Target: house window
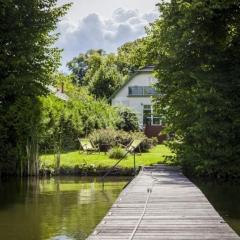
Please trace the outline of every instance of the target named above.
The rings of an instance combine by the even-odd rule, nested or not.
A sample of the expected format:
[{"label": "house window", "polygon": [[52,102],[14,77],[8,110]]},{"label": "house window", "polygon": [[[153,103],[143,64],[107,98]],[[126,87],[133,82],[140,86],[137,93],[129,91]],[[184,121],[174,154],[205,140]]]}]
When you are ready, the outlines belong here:
[{"label": "house window", "polygon": [[152,87],[150,86],[132,86],[128,88],[128,95],[131,96],[151,96],[156,94],[156,90]]},{"label": "house window", "polygon": [[151,105],[144,105],[143,108],[143,125],[162,125],[162,118],[156,114]]},{"label": "house window", "polygon": [[151,125],[152,119],[152,109],[151,105],[144,105],[143,108],[143,124],[146,125]]},{"label": "house window", "polygon": [[143,87],[139,86],[132,86],[134,87],[129,87],[129,96],[143,96]]},{"label": "house window", "polygon": [[156,93],[156,91],[153,87],[147,86],[148,87],[144,87],[144,95],[149,96],[155,95]]}]

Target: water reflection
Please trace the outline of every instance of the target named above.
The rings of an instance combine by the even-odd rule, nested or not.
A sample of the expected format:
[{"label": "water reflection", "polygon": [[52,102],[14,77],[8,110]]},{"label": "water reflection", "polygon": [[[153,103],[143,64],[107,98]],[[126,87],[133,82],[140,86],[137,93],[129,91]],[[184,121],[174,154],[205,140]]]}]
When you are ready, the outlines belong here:
[{"label": "water reflection", "polygon": [[119,178],[111,178],[106,181],[104,193],[102,190],[102,182],[95,178],[54,178],[56,179],[41,180],[33,179],[16,181],[16,179],[0,184],[0,239],[13,240],[41,240],[45,239],[58,240],[77,240],[85,239],[100,221],[111,206],[129,179]]},{"label": "water reflection", "polygon": [[[128,180],[127,178],[111,178],[106,181],[105,186],[105,190],[103,193],[101,182],[95,178],[60,178],[40,180],[35,179],[21,180],[14,179],[10,181],[0,183],[0,239],[7,240],[81,240],[86,238],[101,220],[115,200]],[[206,182],[194,180],[216,209],[240,236],[240,186],[237,184]]]},{"label": "water reflection", "polygon": [[240,185],[236,183],[220,183],[208,181],[198,180],[193,179],[193,181],[202,191],[214,207],[230,226],[240,235]]}]

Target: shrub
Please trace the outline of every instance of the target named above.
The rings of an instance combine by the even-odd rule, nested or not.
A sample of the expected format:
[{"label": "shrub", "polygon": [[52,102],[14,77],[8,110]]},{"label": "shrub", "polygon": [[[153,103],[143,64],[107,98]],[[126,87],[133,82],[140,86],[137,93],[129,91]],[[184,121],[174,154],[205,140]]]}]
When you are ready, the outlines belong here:
[{"label": "shrub", "polygon": [[101,151],[106,151],[110,149],[112,147],[116,145],[115,141],[116,137],[116,132],[115,130],[111,128],[106,128],[108,129],[99,129],[94,131],[89,135],[89,139],[96,145],[99,145]]},{"label": "shrub", "polygon": [[113,159],[119,159],[123,158],[126,154],[126,151],[122,148],[117,146],[113,148],[109,151],[109,157]]},{"label": "shrub", "polygon": [[89,139],[95,144],[99,145],[101,151],[105,150],[106,146],[108,146],[108,150],[113,147],[122,144],[120,145],[125,145],[125,146],[131,142],[132,138],[131,134],[121,130],[117,130],[110,128],[106,129],[102,129],[96,130],[92,133],[89,135]]},{"label": "shrub", "polygon": [[120,117],[120,121],[117,123],[117,127],[119,130],[130,131],[135,131],[139,130],[139,124],[138,119],[136,113],[129,108],[128,107],[120,106],[121,107],[116,107],[116,109]]},{"label": "shrub", "polygon": [[157,137],[153,137],[151,138],[153,146],[156,146],[159,142]]},{"label": "shrub", "polygon": [[118,121],[119,117],[114,108],[108,105],[105,101],[101,100],[96,101],[92,96],[86,95],[83,90],[79,90],[81,94],[81,99],[78,95],[69,99],[69,101],[65,102],[58,99],[54,96],[42,97],[41,102],[42,106],[41,119],[40,143],[40,151],[49,152],[55,151],[56,147],[61,149],[61,151],[65,151],[77,149],[79,145],[77,141],[77,137],[85,136],[97,129],[105,128],[108,126],[115,128]]},{"label": "shrub", "polygon": [[[116,130],[109,128],[107,129],[102,129],[96,130],[91,134],[89,135],[89,139],[95,144],[99,145],[101,151],[106,151],[113,147],[121,145],[127,146],[132,140],[137,139],[143,139],[143,141],[140,145],[140,147],[136,150],[138,151],[145,152],[149,151],[150,148],[156,144],[156,140],[152,139],[146,137],[143,132],[126,132],[122,130]],[[108,146],[108,149],[106,149],[106,146]]]}]

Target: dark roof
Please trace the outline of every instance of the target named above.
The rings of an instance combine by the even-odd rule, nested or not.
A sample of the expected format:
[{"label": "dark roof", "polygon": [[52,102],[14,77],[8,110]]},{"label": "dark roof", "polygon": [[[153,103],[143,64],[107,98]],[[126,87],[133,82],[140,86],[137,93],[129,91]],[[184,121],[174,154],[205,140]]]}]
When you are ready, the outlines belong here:
[{"label": "dark roof", "polygon": [[129,77],[122,86],[113,93],[109,99],[110,100],[111,100],[117,95],[119,91],[125,87],[134,77],[140,74],[145,73],[153,72],[154,70],[154,66],[147,66],[145,67],[140,69],[136,71],[132,74]]}]

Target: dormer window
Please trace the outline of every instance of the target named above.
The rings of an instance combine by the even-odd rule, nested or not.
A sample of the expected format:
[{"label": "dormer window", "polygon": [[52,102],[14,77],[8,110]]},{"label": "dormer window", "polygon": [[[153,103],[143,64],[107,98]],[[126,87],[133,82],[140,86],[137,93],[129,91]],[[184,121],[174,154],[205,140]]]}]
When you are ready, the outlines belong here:
[{"label": "dormer window", "polygon": [[149,86],[132,86],[128,88],[128,96],[149,96],[156,95],[156,91],[153,87]]}]

